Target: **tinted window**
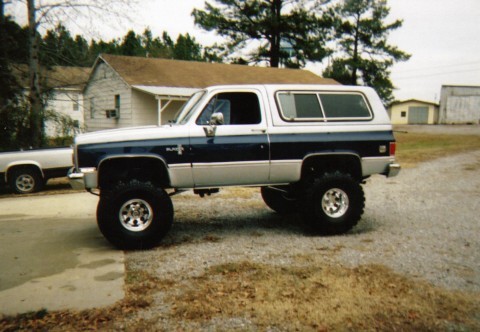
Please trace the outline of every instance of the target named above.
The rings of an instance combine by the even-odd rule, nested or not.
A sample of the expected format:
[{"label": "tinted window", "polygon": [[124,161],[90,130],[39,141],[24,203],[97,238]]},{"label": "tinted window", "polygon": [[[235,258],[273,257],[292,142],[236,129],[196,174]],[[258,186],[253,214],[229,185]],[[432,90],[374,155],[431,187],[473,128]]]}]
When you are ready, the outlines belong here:
[{"label": "tinted window", "polygon": [[277,94],[277,101],[283,118],[291,121],[324,120],[328,121],[349,120],[363,120],[372,118],[370,110],[363,96],[359,93],[326,93],[304,92],[281,92]]},{"label": "tinted window", "polygon": [[287,119],[302,119],[312,118],[316,119],[323,118],[323,115],[319,103],[318,98],[316,94],[301,93],[297,93],[291,94],[283,93],[278,95],[279,100],[283,117]]},{"label": "tinted window", "polygon": [[357,119],[370,118],[371,114],[367,105],[364,99],[361,95],[357,94],[329,94],[321,93],[320,97],[322,104],[323,109],[328,120],[329,119]]}]

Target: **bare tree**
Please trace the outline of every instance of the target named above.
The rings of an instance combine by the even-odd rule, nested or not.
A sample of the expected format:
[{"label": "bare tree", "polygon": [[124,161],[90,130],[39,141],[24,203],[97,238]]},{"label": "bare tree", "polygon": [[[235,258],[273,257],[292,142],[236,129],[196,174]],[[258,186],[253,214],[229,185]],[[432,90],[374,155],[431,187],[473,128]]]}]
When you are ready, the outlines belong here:
[{"label": "bare tree", "polygon": [[[40,74],[39,51],[40,41],[39,28],[42,26],[54,26],[60,22],[71,22],[75,24],[79,27],[83,24],[86,25],[84,31],[92,27],[105,25],[109,22],[119,22],[128,20],[128,13],[132,13],[132,9],[137,1],[127,0],[26,0],[27,7],[29,46],[29,94],[28,99],[30,104],[29,121],[30,131],[31,135],[30,140],[32,147],[41,147],[44,143],[44,107],[43,94],[40,83]],[[19,0],[12,0],[11,5],[21,5],[26,2]],[[4,1],[2,0],[1,7],[3,12]],[[95,21],[102,23],[95,25]]]}]

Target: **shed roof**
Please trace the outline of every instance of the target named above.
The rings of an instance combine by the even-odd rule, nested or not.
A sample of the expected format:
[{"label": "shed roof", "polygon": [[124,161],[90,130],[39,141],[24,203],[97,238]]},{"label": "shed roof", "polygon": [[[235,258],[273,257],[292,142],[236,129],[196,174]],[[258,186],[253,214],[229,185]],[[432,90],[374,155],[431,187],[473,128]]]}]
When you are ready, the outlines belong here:
[{"label": "shed roof", "polygon": [[407,99],[409,100],[397,101],[396,101],[390,104],[390,106],[405,104],[410,103],[418,103],[431,105],[435,106],[439,106],[439,104],[434,102],[418,100],[419,99]]},{"label": "shed roof", "polygon": [[327,84],[339,84],[335,80],[320,77],[307,70],[291,69],[285,69],[213,63],[137,57],[102,54],[96,61],[103,60],[112,68],[130,85],[193,88],[202,88],[213,85],[236,84],[271,84],[280,83]]}]

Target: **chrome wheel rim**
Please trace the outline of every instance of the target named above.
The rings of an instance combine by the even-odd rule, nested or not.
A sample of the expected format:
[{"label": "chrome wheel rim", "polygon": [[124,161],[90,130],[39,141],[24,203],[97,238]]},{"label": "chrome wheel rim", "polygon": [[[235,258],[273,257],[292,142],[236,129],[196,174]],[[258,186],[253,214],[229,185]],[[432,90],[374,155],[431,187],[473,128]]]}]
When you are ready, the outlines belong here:
[{"label": "chrome wheel rim", "polygon": [[132,199],[123,204],[120,210],[119,214],[119,218],[121,223],[124,228],[130,231],[139,232],[144,230],[149,227],[152,222],[153,218],[153,211],[149,203],[144,200],[140,199]]},{"label": "chrome wheel rim", "polygon": [[345,214],[349,207],[349,202],[348,195],[342,190],[338,188],[333,188],[324,193],[322,200],[322,209],[326,215],[332,218],[340,218]]},{"label": "chrome wheel rim", "polygon": [[27,174],[23,174],[23,175],[18,176],[15,183],[17,189],[23,192],[29,192],[33,190],[35,186],[35,180],[31,175]]}]

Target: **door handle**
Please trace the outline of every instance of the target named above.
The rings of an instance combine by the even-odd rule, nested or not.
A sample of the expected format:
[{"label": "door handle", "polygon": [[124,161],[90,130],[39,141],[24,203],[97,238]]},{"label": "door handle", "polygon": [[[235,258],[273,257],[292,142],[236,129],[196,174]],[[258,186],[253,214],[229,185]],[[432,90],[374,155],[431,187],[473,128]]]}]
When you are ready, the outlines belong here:
[{"label": "door handle", "polygon": [[252,129],[250,130],[254,133],[266,133],[266,129]]}]

